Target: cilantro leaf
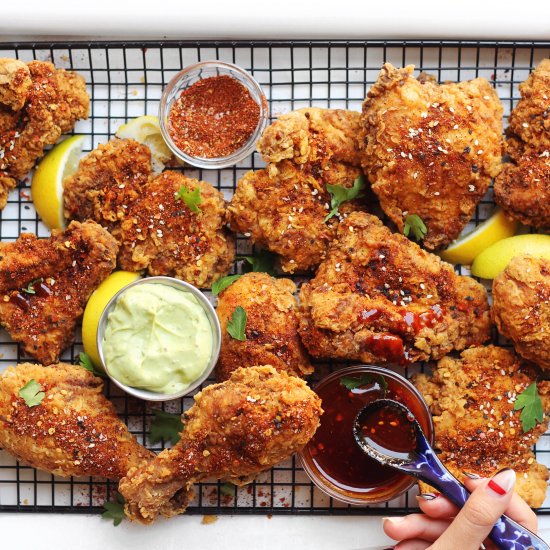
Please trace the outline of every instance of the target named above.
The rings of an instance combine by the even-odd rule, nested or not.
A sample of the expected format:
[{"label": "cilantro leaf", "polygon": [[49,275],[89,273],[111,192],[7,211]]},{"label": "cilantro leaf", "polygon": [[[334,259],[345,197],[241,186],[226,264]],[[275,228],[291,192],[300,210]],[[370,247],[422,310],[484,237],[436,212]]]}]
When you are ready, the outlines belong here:
[{"label": "cilantro leaf", "polygon": [[235,339],[242,341],[246,341],[246,336],[245,331],[247,319],[247,313],[241,306],[237,306],[227,324],[227,331],[230,336]]},{"label": "cilantro leaf", "polygon": [[358,376],[344,376],[340,378],[340,384],[347,388],[349,390],[351,390],[367,385],[367,384],[378,383],[385,397],[387,391],[388,385],[386,380],[383,376],[379,375],[375,375],[368,373],[364,373]]},{"label": "cilantro leaf", "polygon": [[126,516],[125,517],[124,508],[125,500],[123,496],[118,493],[116,493],[114,501],[106,501],[104,504],[104,511],[101,517],[104,519],[113,519],[113,525],[118,526]]},{"label": "cilantro leaf", "polygon": [[188,206],[191,211],[196,213],[200,213],[201,211],[198,205],[202,203],[202,200],[199,187],[197,187],[192,191],[183,184],[175,194],[176,200],[181,200]]},{"label": "cilantro leaf", "polygon": [[87,370],[96,376],[100,377],[105,378],[105,374],[102,372],[96,369],[89,355],[83,352],[79,352],[79,366]]},{"label": "cilantro leaf", "polygon": [[520,416],[523,431],[527,432],[536,426],[537,422],[541,422],[544,418],[544,412],[542,402],[537,390],[536,380],[525,389],[522,393],[518,395],[514,405],[514,410],[523,409]]},{"label": "cilantro leaf", "polygon": [[28,407],[32,407],[40,405],[45,396],[45,392],[43,391],[41,385],[31,378],[28,383],[19,390],[18,395],[23,398]]},{"label": "cilantro leaf", "polygon": [[166,412],[158,409],[153,409],[154,418],[150,428],[150,433],[149,438],[152,444],[157,443],[162,440],[169,441],[173,444],[176,444],[180,438],[180,433],[183,429],[183,424],[181,420],[181,415]]},{"label": "cilantro leaf", "polygon": [[234,275],[230,275],[223,277],[212,284],[211,288],[212,292],[215,296],[219,295],[219,294],[242,276],[239,273]]},{"label": "cilantro leaf", "polygon": [[254,272],[265,272],[274,277],[275,273],[274,265],[277,255],[269,251],[264,249],[260,249],[252,256],[244,256],[243,259],[250,265],[249,269]]},{"label": "cilantro leaf", "polygon": [[403,234],[408,237],[412,229],[412,238],[418,242],[423,239],[427,232],[427,228],[422,219],[417,214],[407,215],[405,222],[404,227]]},{"label": "cilantro leaf", "polygon": [[331,195],[331,211],[325,218],[323,222],[326,222],[338,213],[339,206],[344,202],[359,198],[364,195],[360,192],[365,188],[364,177],[361,175],[355,179],[352,187],[348,188],[341,185],[335,185],[327,184],[327,190]]},{"label": "cilantro leaf", "polygon": [[236,486],[233,484],[228,482],[221,485],[219,490],[221,494],[231,497],[235,497],[236,495]]}]

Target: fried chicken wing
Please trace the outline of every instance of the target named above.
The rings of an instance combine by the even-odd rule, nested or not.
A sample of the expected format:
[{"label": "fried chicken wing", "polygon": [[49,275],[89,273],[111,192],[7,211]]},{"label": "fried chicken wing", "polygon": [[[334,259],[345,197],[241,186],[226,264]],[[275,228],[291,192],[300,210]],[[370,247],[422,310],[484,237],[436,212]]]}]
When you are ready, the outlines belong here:
[{"label": "fried chicken wing", "polygon": [[[61,363],[47,367],[26,363],[9,368],[0,374],[0,446],[18,459],[32,466],[59,476],[98,476],[115,480],[122,478],[130,468],[135,467],[155,456],[136,441],[123,422],[118,419],[115,409],[102,393],[103,381],[86,370],[77,366]],[[45,395],[40,405],[30,407],[18,393],[31,379],[38,383]]]},{"label": "fried chicken wing", "polygon": [[303,342],[311,355],[318,358],[353,359],[368,362],[385,361],[403,363],[442,358],[450,350],[460,350],[486,341],[490,335],[489,309],[486,290],[472,278],[456,275],[452,267],[436,256],[425,251],[402,235],[393,233],[376,217],[362,212],[353,212],[339,225],[337,237],[313,279],[302,286],[300,293],[300,334]]},{"label": "fried chicken wing", "polygon": [[259,244],[280,255],[282,269],[286,272],[305,271],[317,266],[324,257],[329,244],[335,236],[337,224],[347,212],[363,208],[363,200],[346,201],[340,208],[340,214],[324,221],[330,211],[331,197],[326,185],[340,185],[350,188],[362,173],[359,167],[359,144],[360,114],[352,111],[306,108],[283,115],[265,131],[258,145],[258,150],[269,164],[265,169],[249,172],[239,181],[229,207],[231,229],[248,235],[253,243]]},{"label": "fried chicken wing", "polygon": [[206,478],[228,479],[240,483],[292,455],[303,448],[316,431],[322,411],[319,397],[302,380],[277,371],[268,366],[237,369],[226,382],[209,386],[195,397],[195,405],[183,415],[184,426],[180,441],[172,448],[163,451],[149,464],[130,471],[120,483],[119,490],[126,500],[125,514],[132,520],[150,524],[159,514],[170,516],[183,512],[192,495],[191,488],[194,483]]},{"label": "fried chicken wing", "polygon": [[[518,475],[515,491],[533,507],[539,507],[545,499],[548,476],[547,468],[537,462],[531,448],[545,431],[547,427],[547,419],[526,433],[523,432],[519,411],[514,410],[515,397],[536,380],[537,370],[521,360],[512,351],[494,346],[488,346],[469,349],[461,353],[460,360],[447,357],[440,360],[431,377],[424,374],[413,376],[413,381],[428,403],[433,416],[435,432],[435,447],[442,452],[438,456],[451,472],[460,480],[464,479],[464,471],[488,477],[505,467],[513,468]],[[545,413],[550,412],[550,382],[540,380],[537,384]],[[428,490],[426,485],[421,484],[422,490]]]},{"label": "fried chicken wing", "polygon": [[[51,63],[35,61],[26,64],[28,74],[17,61],[14,66],[13,60],[0,60],[0,75],[4,72],[5,83],[0,85],[0,103],[7,102],[9,106],[0,104],[0,209],[5,206],[8,193],[33,166],[36,160],[43,156],[44,148],[55,143],[63,133],[71,131],[77,120],[87,118],[89,113],[89,98],[85,88],[84,79],[76,73],[58,69]],[[12,107],[21,107],[14,111]]]},{"label": "fried chicken wing", "polygon": [[492,294],[493,298],[492,317],[500,333],[512,341],[516,350],[522,357],[535,363],[543,369],[550,369],[550,261],[529,256],[517,256],[511,260],[503,272],[494,279]]},{"label": "fried chicken wing", "polygon": [[386,62],[377,81],[369,91],[363,105],[362,115],[364,144],[362,163],[383,210],[402,233],[407,215],[419,215],[429,230],[422,243],[430,250],[444,247],[459,236],[495,176],[500,172],[503,145],[501,121],[503,110],[495,91],[485,79],[481,78],[466,82],[438,84],[427,78],[416,79],[412,75],[414,66],[398,69]]},{"label": "fried chicken wing", "polygon": [[26,353],[47,365],[57,361],[61,352],[73,341],[76,322],[83,312],[86,303],[91,294],[115,267],[118,247],[113,237],[99,225],[91,221],[83,223],[73,221],[65,231],[53,230],[50,239],[39,239],[33,234],[21,234],[17,241],[0,243],[0,303],[0,323],[14,340],[23,344]]},{"label": "fried chicken wing", "polygon": [[[298,334],[298,305],[293,294],[297,291],[295,285],[290,279],[276,279],[264,273],[249,273],[242,276],[220,294],[216,311],[220,321],[222,332],[222,345],[217,367],[217,380],[226,380],[234,370],[240,367],[268,364],[280,371],[285,371],[295,376],[303,377],[314,372]],[[227,324],[238,305],[245,309],[247,315],[246,330],[246,341],[240,341],[233,338],[227,333]]]}]

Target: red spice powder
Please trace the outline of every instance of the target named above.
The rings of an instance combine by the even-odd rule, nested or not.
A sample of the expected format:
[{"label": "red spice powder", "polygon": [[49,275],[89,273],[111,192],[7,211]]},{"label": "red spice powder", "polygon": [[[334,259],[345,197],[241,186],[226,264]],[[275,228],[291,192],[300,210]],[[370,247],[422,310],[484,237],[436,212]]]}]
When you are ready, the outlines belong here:
[{"label": "red spice powder", "polygon": [[190,156],[207,158],[224,157],[231,154],[243,146],[253,133],[260,119],[260,107],[246,87],[237,80],[226,75],[208,78],[198,81],[182,92],[173,104],[168,117],[168,131],[176,146]]}]

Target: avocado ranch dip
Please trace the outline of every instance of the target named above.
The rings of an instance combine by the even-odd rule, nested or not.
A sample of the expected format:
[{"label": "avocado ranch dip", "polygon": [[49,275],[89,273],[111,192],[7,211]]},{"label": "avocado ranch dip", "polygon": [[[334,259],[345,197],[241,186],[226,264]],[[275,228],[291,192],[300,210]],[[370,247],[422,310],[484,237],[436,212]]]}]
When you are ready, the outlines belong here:
[{"label": "avocado ranch dip", "polygon": [[183,391],[202,375],[208,364],[212,353],[213,341],[212,329],[204,308],[191,293],[163,284],[140,284],[129,288],[120,295],[112,311],[108,316],[104,337],[103,353],[106,366],[111,376],[126,385],[155,392],[172,394]]}]

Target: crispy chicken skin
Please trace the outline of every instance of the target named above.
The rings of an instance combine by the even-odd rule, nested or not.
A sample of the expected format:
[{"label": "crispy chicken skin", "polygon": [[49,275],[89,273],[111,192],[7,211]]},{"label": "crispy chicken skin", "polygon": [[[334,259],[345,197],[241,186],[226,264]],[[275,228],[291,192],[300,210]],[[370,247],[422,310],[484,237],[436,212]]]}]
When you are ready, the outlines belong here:
[{"label": "crispy chicken skin", "polygon": [[[145,269],[151,275],[163,275],[177,277],[201,288],[211,287],[212,282],[228,273],[235,256],[235,239],[225,228],[227,214],[222,193],[206,182],[189,178],[176,171],[166,171],[148,182],[141,190],[141,195],[129,206],[127,215],[121,225],[121,249],[118,261],[122,269],[133,271]],[[181,200],[174,196],[183,185],[191,192],[199,188],[201,197],[200,212],[194,212]]]},{"label": "crispy chicken skin", "polygon": [[337,239],[332,243],[326,259],[320,266],[315,277],[303,285],[300,292],[300,309],[301,313],[300,334],[303,342],[311,355],[318,358],[352,359],[367,362],[385,361],[403,363],[439,359],[452,350],[459,350],[485,342],[490,336],[489,308],[485,289],[472,278],[456,275],[452,267],[436,256],[425,251],[402,235],[391,232],[377,217],[361,212],[353,212],[339,225]]},{"label": "crispy chicken skin", "polygon": [[[217,377],[219,381],[226,380],[238,367],[247,367],[262,364],[268,364],[279,370],[295,376],[303,377],[314,372],[298,334],[298,306],[295,298],[296,286],[291,280],[282,278],[276,279],[265,273],[249,273],[244,275],[221,293],[218,300],[217,311],[222,331],[222,342],[220,355],[217,367]],[[246,341],[240,341],[233,338],[227,333],[227,324],[237,306],[243,307],[247,314],[246,331]]]},{"label": "crispy chicken skin", "polygon": [[[436,439],[435,447],[441,451],[439,458],[460,481],[464,479],[463,471],[489,477],[504,467],[513,468],[517,474],[516,492],[533,507],[539,507],[545,499],[548,476],[548,468],[536,462],[531,447],[547,429],[547,419],[528,432],[523,434],[519,411],[514,411],[515,397],[536,379],[537,373],[535,368],[524,362],[510,350],[493,346],[471,348],[461,353],[460,359],[445,357],[439,361],[431,377],[424,374],[413,376],[413,382],[423,395],[432,412]],[[537,384],[546,415],[550,410],[550,382],[541,381]],[[426,485],[420,484],[423,491],[429,490]]]},{"label": "crispy chicken skin", "polygon": [[[115,480],[122,478],[131,467],[135,467],[156,456],[137,442],[117,415],[113,406],[102,393],[103,381],[81,367],[62,363],[45,367],[41,365],[25,363],[9,368],[0,374],[0,446],[20,460],[32,466],[59,476],[97,476]],[[46,394],[40,405],[29,407],[19,395],[19,390],[34,379]]]},{"label": "crispy chicken skin", "polygon": [[51,238],[39,239],[33,234],[22,233],[16,242],[0,242],[0,301],[0,323],[14,340],[22,343],[26,353],[46,365],[57,362],[61,352],[73,341],[76,322],[83,312],[86,303],[91,294],[115,267],[118,247],[113,237],[99,225],[91,221],[83,223],[73,221],[65,231],[53,230]]},{"label": "crispy chicken skin", "polygon": [[119,490],[126,500],[125,513],[131,519],[150,524],[159,515],[172,516],[183,512],[192,496],[191,485],[205,478],[218,478],[240,483],[284,460],[303,448],[316,431],[322,411],[319,397],[300,379],[275,370],[269,366],[238,368],[226,382],[211,385],[195,396],[195,404],[183,416],[184,426],[180,441],[172,448],[163,451],[149,464],[130,471],[120,483]]},{"label": "crispy chicken skin", "polygon": [[402,233],[407,215],[415,214],[421,217],[428,229],[423,245],[430,250],[442,248],[457,238],[471,217],[477,205],[500,170],[503,145],[502,134],[502,107],[495,91],[484,78],[464,82],[439,84],[428,78],[416,79],[413,75],[413,65],[398,69],[386,62],[377,81],[369,91],[363,105],[363,147],[362,164],[384,211]]},{"label": "crispy chicken skin", "polygon": [[[282,270],[289,273],[308,270],[317,266],[324,257],[329,244],[335,236],[340,216],[324,221],[330,210],[331,196],[327,190],[327,184],[352,187],[356,178],[360,176],[358,138],[360,126],[360,114],[352,111],[306,108],[283,115],[266,130],[259,141],[258,149],[265,161],[269,163],[265,169],[248,172],[239,182],[229,207],[231,229],[249,235],[253,243],[259,244],[280,255]],[[361,199],[343,203],[340,209],[340,215],[363,207]]]},{"label": "crispy chicken skin", "polygon": [[[56,68],[51,63],[35,61],[26,64],[30,78],[30,84],[26,72],[17,62],[14,66],[13,60],[1,59],[0,64],[0,80],[4,76],[5,83],[0,85],[0,103],[7,102],[8,105],[0,104],[0,209],[5,206],[8,193],[33,166],[36,160],[43,156],[44,148],[55,143],[63,133],[71,131],[77,120],[87,118],[89,113],[89,98],[85,88],[84,78],[75,73]],[[23,101],[23,106],[14,111],[12,107],[21,105]]]},{"label": "crispy chicken skin", "polygon": [[543,369],[550,369],[550,261],[529,256],[517,256],[511,260],[503,272],[494,279],[492,293],[493,298],[492,317],[500,333],[512,341],[517,352],[524,358],[533,362]]}]

